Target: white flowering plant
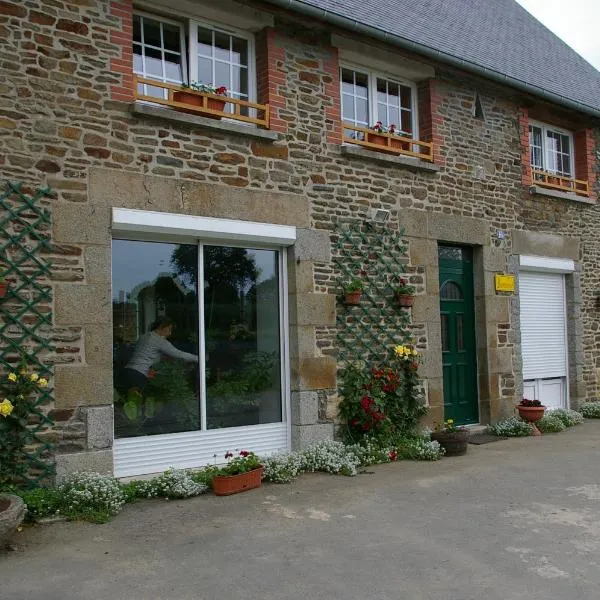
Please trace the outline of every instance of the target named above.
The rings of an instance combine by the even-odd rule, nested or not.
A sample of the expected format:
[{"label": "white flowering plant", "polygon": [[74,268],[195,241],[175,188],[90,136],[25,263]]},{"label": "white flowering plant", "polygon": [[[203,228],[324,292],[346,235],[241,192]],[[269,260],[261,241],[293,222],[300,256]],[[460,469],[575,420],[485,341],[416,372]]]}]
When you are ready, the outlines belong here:
[{"label": "white flowering plant", "polygon": [[122,487],[116,479],[110,476],[92,472],[74,472],[58,487],[65,509],[66,516],[83,517],[95,522],[106,522],[113,516],[119,513],[126,501],[126,497]]},{"label": "white flowering plant", "polygon": [[538,420],[535,424],[539,431],[543,433],[557,433],[562,431],[566,429],[566,427],[562,420],[558,416],[550,414],[545,414],[542,418]]},{"label": "white flowering plant", "polygon": [[129,483],[124,486],[128,499],[131,500],[135,498],[151,498],[162,497],[168,499],[185,498],[197,496],[209,490],[208,485],[195,480],[193,471],[171,468],[160,475],[154,478],[147,480],[134,481]]},{"label": "white flowering plant", "polygon": [[600,418],[600,401],[595,401],[593,402],[589,402],[585,403],[580,406],[580,411],[584,418]]},{"label": "white flowering plant", "polygon": [[48,386],[48,380],[31,369],[27,361],[23,356],[16,368],[0,378],[0,486],[22,484],[26,478],[29,466],[28,455],[28,448],[35,440],[35,435],[29,426],[29,420],[37,414],[43,401],[40,396]]},{"label": "white flowering plant", "polygon": [[546,416],[551,416],[559,419],[566,427],[570,427],[584,423],[584,417],[582,413],[574,410],[568,409],[558,408],[546,412]]},{"label": "white flowering plant", "polygon": [[513,416],[487,427],[487,433],[501,437],[525,437],[533,434],[533,426],[519,417]]}]

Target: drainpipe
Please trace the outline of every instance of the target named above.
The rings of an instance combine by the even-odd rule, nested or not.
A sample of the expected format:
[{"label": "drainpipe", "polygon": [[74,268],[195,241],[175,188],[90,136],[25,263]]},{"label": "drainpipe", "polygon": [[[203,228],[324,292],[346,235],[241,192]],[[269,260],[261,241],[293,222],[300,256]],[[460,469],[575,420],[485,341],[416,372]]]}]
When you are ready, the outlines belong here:
[{"label": "drainpipe", "polygon": [[420,54],[425,56],[477,74],[496,82],[510,86],[519,90],[542,98],[556,104],[562,105],[583,113],[600,118],[600,110],[583,103],[578,102],[493,70],[404,38],[400,36],[394,35],[324,9],[312,6],[298,0],[266,0],[267,2],[298,13],[327,22],[344,29],[353,31]]}]

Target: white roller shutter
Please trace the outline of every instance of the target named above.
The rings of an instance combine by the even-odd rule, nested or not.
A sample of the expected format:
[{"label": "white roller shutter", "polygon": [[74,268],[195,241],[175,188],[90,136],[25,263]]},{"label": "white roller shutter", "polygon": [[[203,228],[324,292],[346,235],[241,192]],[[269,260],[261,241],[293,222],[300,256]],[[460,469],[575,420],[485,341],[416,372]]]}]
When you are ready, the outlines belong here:
[{"label": "white roller shutter", "polygon": [[523,369],[523,380],[559,377],[567,377],[566,349],[566,328],[564,275],[559,273],[535,272],[522,271],[519,276],[520,316]]}]

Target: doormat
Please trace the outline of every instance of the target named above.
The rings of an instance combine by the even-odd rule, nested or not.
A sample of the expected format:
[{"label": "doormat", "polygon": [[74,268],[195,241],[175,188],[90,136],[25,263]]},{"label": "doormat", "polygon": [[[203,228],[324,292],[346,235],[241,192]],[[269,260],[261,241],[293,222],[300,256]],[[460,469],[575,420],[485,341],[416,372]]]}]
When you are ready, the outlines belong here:
[{"label": "doormat", "polygon": [[501,437],[486,433],[478,433],[469,436],[469,443],[476,445],[481,445],[508,439],[507,437]]}]

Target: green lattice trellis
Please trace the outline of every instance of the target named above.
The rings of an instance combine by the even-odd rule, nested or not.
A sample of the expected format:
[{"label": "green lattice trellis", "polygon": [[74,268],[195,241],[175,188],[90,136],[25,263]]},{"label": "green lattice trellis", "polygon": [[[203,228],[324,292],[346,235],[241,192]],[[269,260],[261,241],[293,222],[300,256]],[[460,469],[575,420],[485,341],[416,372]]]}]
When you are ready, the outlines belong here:
[{"label": "green lattice trellis", "polygon": [[[394,289],[400,277],[410,275],[407,271],[409,260],[407,254],[407,244],[403,237],[403,231],[393,230],[388,226],[362,222],[340,223],[336,226],[333,259],[340,277],[339,290],[340,301],[337,312],[337,332],[338,362],[340,366],[349,362],[365,361],[372,364],[383,363],[390,355],[390,349],[397,344],[406,343],[410,338],[409,326],[410,322],[409,312],[399,307],[394,298]],[[342,302],[344,281],[359,278],[366,284],[360,306],[345,306]]]},{"label": "green lattice trellis", "polygon": [[[42,361],[51,349],[50,335],[52,324],[50,274],[51,264],[42,256],[49,250],[50,211],[42,205],[42,199],[50,194],[48,189],[40,189],[30,194],[25,192],[22,185],[9,183],[6,189],[0,196],[0,262],[4,266],[6,278],[10,285],[7,295],[0,303],[0,368],[4,371],[14,367],[22,353],[26,354],[28,362],[41,376],[49,378],[52,374],[49,366]],[[46,389],[38,396],[29,425],[33,437],[25,455],[30,465],[29,483],[34,485],[53,475],[54,467],[51,457],[54,445],[42,439],[41,433],[49,429],[53,423],[46,410],[48,406],[52,406],[52,390]]]}]

